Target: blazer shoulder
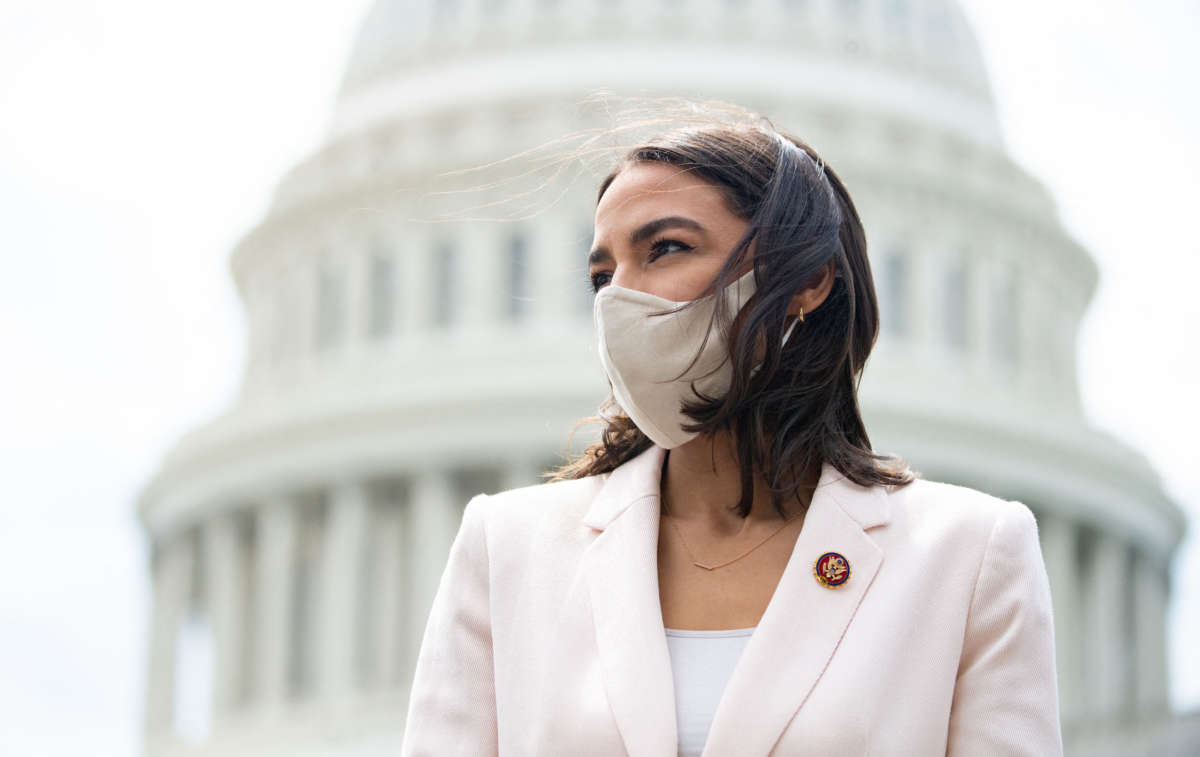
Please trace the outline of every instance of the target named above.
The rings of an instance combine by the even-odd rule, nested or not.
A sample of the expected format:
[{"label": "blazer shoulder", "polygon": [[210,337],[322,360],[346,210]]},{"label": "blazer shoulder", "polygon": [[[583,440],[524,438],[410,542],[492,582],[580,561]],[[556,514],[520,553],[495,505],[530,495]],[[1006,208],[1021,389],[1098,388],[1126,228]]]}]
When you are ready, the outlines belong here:
[{"label": "blazer shoulder", "polygon": [[558,535],[572,533],[582,528],[583,517],[610,474],[606,473],[577,479],[538,483],[478,496],[484,508],[488,531],[493,537],[503,539],[516,538],[524,542],[537,534]]},{"label": "blazer shoulder", "polygon": [[996,527],[1002,523],[1014,523],[1036,532],[1036,522],[1031,510],[1021,501],[1006,499],[968,486],[921,478],[906,486],[895,488],[889,496],[894,506],[899,508],[912,529],[936,531],[959,536],[971,534],[987,542]]},{"label": "blazer shoulder", "polygon": [[522,511],[531,511],[536,512],[546,508],[559,509],[568,509],[573,505],[589,505],[602,486],[609,473],[575,479],[538,483],[501,491],[487,495],[489,506],[492,510],[515,511],[510,514],[517,515]]}]

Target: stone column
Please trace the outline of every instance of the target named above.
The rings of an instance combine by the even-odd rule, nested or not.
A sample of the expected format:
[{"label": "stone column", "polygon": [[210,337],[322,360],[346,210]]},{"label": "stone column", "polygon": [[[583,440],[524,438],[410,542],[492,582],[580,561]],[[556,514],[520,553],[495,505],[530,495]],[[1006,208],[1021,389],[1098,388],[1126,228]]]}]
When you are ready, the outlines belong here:
[{"label": "stone column", "polygon": [[1167,581],[1164,568],[1154,554],[1143,551],[1137,554],[1134,590],[1136,630],[1136,677],[1135,690],[1137,711],[1144,715],[1162,715],[1168,711],[1168,688],[1166,656],[1166,629],[1165,624],[1168,601]]},{"label": "stone column", "polygon": [[1043,553],[1051,586],[1054,618],[1058,680],[1061,715],[1064,724],[1072,723],[1079,713],[1083,694],[1080,646],[1082,641],[1080,624],[1081,616],[1080,593],[1082,588],[1078,556],[1078,527],[1074,522],[1060,515],[1042,512],[1037,519]]},{"label": "stone column", "polygon": [[175,678],[180,628],[188,610],[194,556],[191,541],[184,535],[177,535],[155,543],[151,566],[152,578],[152,599],[150,637],[145,702],[145,727],[148,735],[170,732],[173,722]]},{"label": "stone column", "polygon": [[325,524],[325,543],[322,555],[319,602],[321,607],[317,646],[318,691],[332,699],[341,699],[354,687],[356,675],[355,655],[358,648],[360,624],[363,608],[361,602],[363,586],[361,581],[368,511],[368,495],[362,481],[341,481],[331,489]]},{"label": "stone column", "polygon": [[287,699],[288,665],[290,657],[293,590],[296,544],[296,504],[292,497],[281,495],[264,502],[257,511],[256,588],[254,661],[255,695],[260,704],[269,709],[279,707]]},{"label": "stone column", "polygon": [[412,591],[409,612],[409,634],[410,645],[406,669],[412,670],[428,618],[429,611],[448,557],[450,547],[459,527],[465,503],[457,502],[449,471],[431,468],[419,471],[416,478],[411,503],[410,537],[408,541],[411,547],[408,557]]},{"label": "stone column", "polygon": [[1086,651],[1084,660],[1085,688],[1089,702],[1087,715],[1092,719],[1108,720],[1122,711],[1126,703],[1125,656],[1132,652],[1125,635],[1128,550],[1116,536],[1101,532],[1096,539],[1086,588],[1085,605],[1085,637]]},{"label": "stone column", "polygon": [[203,528],[206,576],[207,602],[211,620],[214,645],[213,698],[213,713],[218,720],[233,711],[239,705],[244,688],[246,615],[248,570],[247,556],[243,547],[236,513],[222,512],[215,515]]},{"label": "stone column", "polygon": [[404,556],[401,547],[404,536],[404,512],[395,487],[387,487],[372,509],[372,526],[370,530],[373,558],[371,592],[373,599],[372,605],[370,641],[372,648],[368,656],[372,663],[366,672],[369,684],[380,687],[398,685],[401,681],[402,650],[407,649],[405,635],[408,631],[401,626],[402,601],[406,593],[402,562]]}]

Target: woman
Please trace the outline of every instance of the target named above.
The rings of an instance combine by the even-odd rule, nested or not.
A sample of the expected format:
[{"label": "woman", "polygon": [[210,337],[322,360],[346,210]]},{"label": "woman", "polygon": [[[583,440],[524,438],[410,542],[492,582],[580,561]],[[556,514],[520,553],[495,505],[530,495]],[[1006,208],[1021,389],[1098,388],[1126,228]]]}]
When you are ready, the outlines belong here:
[{"label": "woman", "polygon": [[403,755],[812,755],[1061,755],[1049,588],[1033,516],[1025,505],[959,486],[920,479],[898,459],[874,455],[855,399],[858,381],[879,329],[879,318],[862,225],[844,185],[809,146],[768,126],[715,123],[672,131],[631,151],[600,186],[589,262],[602,364],[612,385],[602,439],[548,483],[470,499],[433,603],[414,674]]}]

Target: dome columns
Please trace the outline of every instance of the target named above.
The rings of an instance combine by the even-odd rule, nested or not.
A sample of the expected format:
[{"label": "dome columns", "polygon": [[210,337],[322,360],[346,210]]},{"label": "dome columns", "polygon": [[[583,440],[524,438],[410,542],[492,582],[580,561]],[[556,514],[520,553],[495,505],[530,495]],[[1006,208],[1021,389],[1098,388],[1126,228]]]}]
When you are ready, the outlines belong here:
[{"label": "dome columns", "polygon": [[1079,623],[1081,616],[1080,591],[1082,584],[1078,561],[1079,547],[1079,527],[1074,521],[1056,513],[1041,513],[1038,517],[1038,524],[1051,590],[1054,618],[1060,709],[1061,718],[1064,724],[1072,724],[1079,717],[1083,690],[1083,661],[1080,648],[1081,630]]},{"label": "dome columns", "polygon": [[1098,531],[1064,515],[1045,511],[1038,513],[1038,527],[1050,582],[1054,613],[1060,706],[1065,729],[1069,732],[1136,716],[1156,717],[1167,709],[1166,618],[1168,590],[1164,565],[1152,550],[1114,533]]},{"label": "dome columns", "polygon": [[404,622],[409,616],[408,607],[411,580],[407,565],[408,556],[402,546],[410,542],[410,534],[404,506],[407,498],[399,486],[376,487],[370,509],[367,550],[374,557],[364,582],[369,596],[367,604],[372,610],[365,619],[367,626],[363,638],[370,650],[363,683],[367,689],[385,689],[405,685],[411,677],[409,651],[420,640]]},{"label": "dome columns", "polygon": [[296,550],[296,504],[291,497],[280,495],[272,497],[261,504],[255,511],[257,543],[255,555],[256,573],[255,605],[253,609],[255,641],[253,697],[262,708],[269,710],[281,707],[287,697],[287,669],[291,653],[289,630],[292,616],[293,586],[292,558]]},{"label": "dome columns", "polygon": [[152,578],[152,598],[149,654],[145,703],[146,733],[149,741],[170,731],[173,725],[174,699],[176,684],[176,653],[178,637],[187,613],[191,595],[194,552],[191,540],[182,535],[178,535],[154,545],[151,570]]},{"label": "dome columns", "polygon": [[1141,552],[1135,561],[1134,586],[1133,590],[1136,634],[1135,669],[1137,677],[1135,689],[1135,708],[1139,713],[1152,716],[1169,711],[1166,640],[1167,636],[1166,621],[1169,594],[1166,568],[1155,553]]},{"label": "dome columns", "polygon": [[342,700],[355,685],[356,663],[355,652],[359,638],[359,624],[363,617],[363,594],[367,589],[362,580],[368,519],[368,501],[364,483],[356,480],[338,481],[331,487],[326,515],[324,541],[321,558],[319,602],[320,606],[317,652],[318,688],[319,696]]},{"label": "dome columns", "polygon": [[237,513],[227,511],[215,513],[204,525],[201,530],[205,554],[203,563],[206,574],[205,584],[213,644],[213,712],[217,718],[223,718],[237,709],[245,689],[247,612],[249,596],[249,556],[240,531]]},{"label": "dome columns", "polygon": [[409,542],[411,547],[408,563],[413,572],[413,595],[410,616],[409,638],[418,640],[422,637],[424,628],[449,551],[461,520],[464,502],[459,502],[449,477],[444,470],[433,468],[416,472],[411,509],[411,531],[420,537]]},{"label": "dome columns", "polygon": [[1084,667],[1084,692],[1089,716],[1104,719],[1115,718],[1123,712],[1127,689],[1125,661],[1130,651],[1125,635],[1127,592],[1128,548],[1114,535],[1099,531],[1092,534],[1090,568],[1085,576],[1083,589],[1084,601],[1084,632],[1082,641],[1086,652],[1086,663]]},{"label": "dome columns", "polygon": [[[159,539],[153,559],[153,598],[146,720],[148,745],[173,738],[180,630],[198,600],[197,615],[207,622],[212,642],[211,708],[214,728],[236,727],[243,710],[260,712],[269,724],[288,714],[299,700],[326,702],[340,712],[363,695],[402,692],[410,679],[423,632],[467,498],[487,479],[486,491],[514,489],[536,483],[543,468],[531,459],[512,459],[489,470],[483,480],[452,467],[417,466],[405,474],[386,479],[334,475],[318,491],[269,493],[243,509],[215,508],[203,519]],[[1062,513],[1039,508],[1038,526],[1052,591],[1062,718],[1068,731],[1164,712],[1167,700],[1165,617],[1168,594],[1166,567],[1151,548],[1112,531],[1104,532]],[[316,528],[314,571],[307,574],[300,564],[302,529]],[[311,598],[310,610],[298,621],[293,604],[306,591]],[[312,654],[311,676],[295,668],[304,653]],[[305,590],[295,582],[309,580],[313,585]]]}]

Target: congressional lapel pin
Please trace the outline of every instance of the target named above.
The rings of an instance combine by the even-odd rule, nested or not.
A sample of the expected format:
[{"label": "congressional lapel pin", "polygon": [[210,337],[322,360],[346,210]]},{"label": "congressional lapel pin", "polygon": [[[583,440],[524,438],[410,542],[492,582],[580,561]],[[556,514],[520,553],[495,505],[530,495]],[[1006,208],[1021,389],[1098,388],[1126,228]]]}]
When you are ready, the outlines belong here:
[{"label": "congressional lapel pin", "polygon": [[850,563],[842,554],[835,552],[826,552],[817,559],[814,565],[814,574],[819,583],[827,588],[836,588],[846,583],[850,575]]}]

